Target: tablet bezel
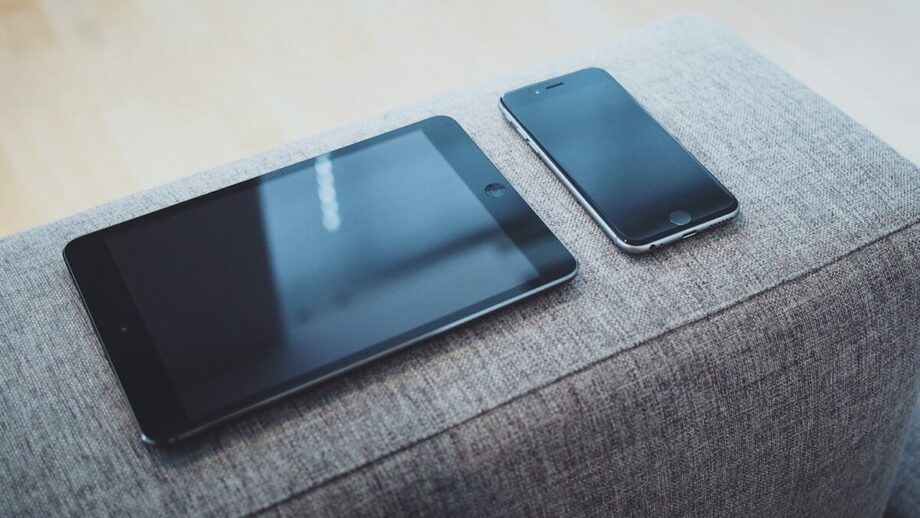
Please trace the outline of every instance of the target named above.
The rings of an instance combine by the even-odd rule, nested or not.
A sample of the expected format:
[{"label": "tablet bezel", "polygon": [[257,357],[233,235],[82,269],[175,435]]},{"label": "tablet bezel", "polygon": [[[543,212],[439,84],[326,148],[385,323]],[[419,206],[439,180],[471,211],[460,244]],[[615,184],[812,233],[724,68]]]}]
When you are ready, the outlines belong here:
[{"label": "tablet bezel", "polygon": [[[378,144],[413,131],[421,130],[449,163],[453,169],[538,271],[536,279],[449,314],[334,362],[199,416],[191,417],[187,415],[137,309],[106,244],[106,236],[172,213],[234,190],[247,189],[278,175],[290,174],[312,164],[315,157],[74,239],[64,248],[64,257],[108,358],[128,400],[145,441],[152,444],[174,442],[238,415],[264,405],[424,339],[440,333],[506,305],[572,278],[578,269],[576,261],[455,120],[439,115],[330,152],[332,158]],[[504,195],[494,197],[486,194],[485,186],[498,182],[506,187]]]}]

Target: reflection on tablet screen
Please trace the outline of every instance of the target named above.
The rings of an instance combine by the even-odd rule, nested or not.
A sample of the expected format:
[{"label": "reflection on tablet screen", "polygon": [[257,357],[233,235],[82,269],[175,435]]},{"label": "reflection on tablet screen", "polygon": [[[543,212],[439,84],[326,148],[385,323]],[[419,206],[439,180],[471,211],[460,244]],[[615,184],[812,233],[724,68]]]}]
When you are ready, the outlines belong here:
[{"label": "reflection on tablet screen", "polygon": [[201,415],[325,365],[537,277],[537,271],[422,131],[414,131],[342,155],[326,156],[284,174],[265,177],[253,188],[233,190],[156,219],[109,234],[105,240],[189,417]]}]

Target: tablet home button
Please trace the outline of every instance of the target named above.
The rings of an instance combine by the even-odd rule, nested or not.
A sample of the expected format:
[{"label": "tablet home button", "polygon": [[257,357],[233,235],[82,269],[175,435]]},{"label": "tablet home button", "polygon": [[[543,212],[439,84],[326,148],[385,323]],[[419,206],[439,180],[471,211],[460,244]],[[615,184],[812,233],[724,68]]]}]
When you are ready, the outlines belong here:
[{"label": "tablet home button", "polygon": [[496,198],[500,197],[504,194],[506,190],[505,186],[499,183],[490,183],[485,188],[485,192],[488,196]]},{"label": "tablet home button", "polygon": [[678,210],[670,213],[669,218],[670,222],[678,226],[685,225],[690,222],[691,216],[687,212]]}]

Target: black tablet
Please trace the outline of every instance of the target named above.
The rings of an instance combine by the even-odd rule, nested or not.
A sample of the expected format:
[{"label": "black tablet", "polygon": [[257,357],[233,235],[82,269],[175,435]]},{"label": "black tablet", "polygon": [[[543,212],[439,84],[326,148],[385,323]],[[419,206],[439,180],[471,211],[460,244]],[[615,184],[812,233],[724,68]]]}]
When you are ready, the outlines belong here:
[{"label": "black tablet", "polygon": [[75,239],[64,250],[65,259],[147,443],[169,443],[574,277],[577,262],[453,119],[437,116]]}]

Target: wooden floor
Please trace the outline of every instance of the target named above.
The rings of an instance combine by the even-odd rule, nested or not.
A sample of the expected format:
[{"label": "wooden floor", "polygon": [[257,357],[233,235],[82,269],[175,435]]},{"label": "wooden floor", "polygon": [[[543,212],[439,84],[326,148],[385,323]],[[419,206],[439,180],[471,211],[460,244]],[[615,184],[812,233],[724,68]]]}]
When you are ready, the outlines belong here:
[{"label": "wooden floor", "polygon": [[436,2],[393,0],[293,1],[115,0],[0,0],[0,236],[72,214],[94,205],[448,89],[518,67],[602,43],[631,28],[659,18],[689,12],[708,14],[736,32],[761,52],[852,115],[913,161],[920,162],[920,0],[836,1],[643,1],[540,0]]}]

